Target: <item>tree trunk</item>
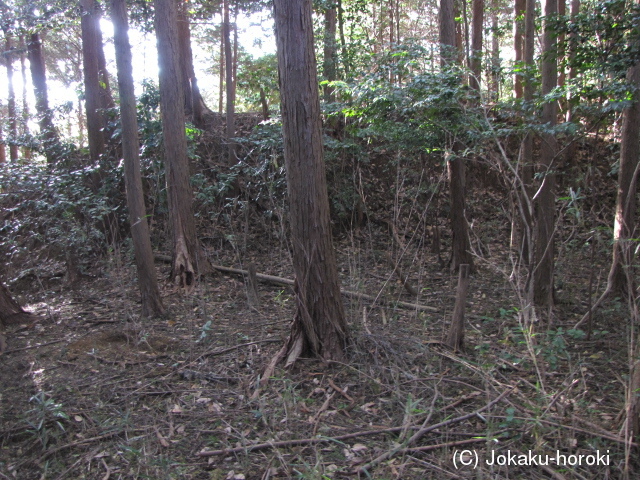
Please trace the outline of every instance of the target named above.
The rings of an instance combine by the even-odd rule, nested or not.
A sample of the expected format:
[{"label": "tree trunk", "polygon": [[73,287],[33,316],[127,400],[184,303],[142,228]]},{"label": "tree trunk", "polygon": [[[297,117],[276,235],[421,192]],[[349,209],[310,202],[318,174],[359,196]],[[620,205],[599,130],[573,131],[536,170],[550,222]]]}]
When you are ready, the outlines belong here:
[{"label": "tree trunk", "polygon": [[[542,182],[534,201],[534,254],[533,277],[533,304],[537,306],[551,308],[553,304],[554,247],[555,205],[555,184],[554,163],[557,152],[556,136],[552,133],[542,133],[541,138],[540,157],[537,170]],[[551,20],[556,16],[558,0],[547,0],[545,7],[545,16],[548,20],[545,24],[543,40],[543,48],[544,54],[541,67],[542,87],[542,94],[547,95],[557,86],[556,37]],[[546,128],[553,128],[557,122],[557,101],[549,101],[544,104],[541,119]]]},{"label": "tree trunk", "polygon": [[[100,20],[102,17],[102,13],[100,9],[100,3],[95,3],[94,13],[96,25],[96,40],[98,60],[98,72],[100,84],[100,91],[101,109],[110,109],[115,107],[115,102],[111,92],[109,75],[104,50],[104,44],[102,35],[102,31],[100,27]],[[106,135],[107,143],[110,139],[113,132],[107,130]],[[108,123],[105,118],[107,129],[109,129]]]},{"label": "tree trunk", "polygon": [[263,87],[260,87],[260,91],[259,92],[260,96],[260,100],[262,111],[263,120],[265,121],[269,119],[269,107],[265,91]]},{"label": "tree trunk", "polygon": [[[514,196],[517,208],[515,215],[512,219],[512,238],[516,238],[520,235],[518,246],[520,263],[530,268],[533,263],[533,251],[531,247],[533,240],[533,213],[531,201],[533,194],[532,188],[533,180],[533,133],[529,131],[522,140],[518,165],[518,177],[515,181],[515,189]],[[534,66],[535,38],[535,14],[536,0],[525,0],[524,23],[522,46],[522,71],[519,76],[522,87],[522,93],[524,101],[529,104],[533,102],[535,90],[532,74]]]},{"label": "tree trunk", "polygon": [[180,59],[182,63],[182,82],[184,90],[185,102],[185,113],[192,118],[194,124],[201,129],[204,125],[204,113],[210,111],[205,104],[199,89],[194,69],[188,10],[188,0],[177,0],[178,24],[178,32],[180,47]]},{"label": "tree trunk", "polygon": [[[577,77],[577,67],[574,65],[576,44],[578,37],[576,32],[569,33],[569,44],[567,53],[570,66],[568,74],[569,83]],[[566,122],[575,122],[578,120],[575,114],[574,107],[579,99],[575,99],[571,93],[567,91]],[[565,159],[570,166],[575,166],[576,164],[575,158],[576,146],[577,145],[575,139],[570,137],[569,142],[566,148]],[[571,0],[571,11],[570,13],[572,21],[575,19],[580,12],[580,0]]]},{"label": "tree trunk", "polygon": [[171,277],[177,285],[187,288],[193,287],[198,273],[202,274],[210,271],[210,267],[197,241],[192,202],[192,192],[190,184],[190,167],[187,155],[187,146],[185,130],[184,97],[178,60],[179,50],[177,31],[177,17],[175,0],[155,0],[155,21],[158,49],[161,113],[162,119],[168,205],[173,241],[173,257]]},{"label": "tree trunk", "polygon": [[[557,85],[560,87],[564,87],[566,79],[566,74],[564,66],[564,59],[566,48],[565,40],[566,40],[564,33],[560,33],[557,37],[557,60],[558,72]],[[566,5],[565,0],[558,0],[558,16],[562,18],[566,15]]]},{"label": "tree trunk", "polygon": [[[461,56],[460,64],[463,65],[470,70],[471,66],[470,49],[471,47],[469,31],[469,21],[467,9],[467,0],[463,1],[455,1],[456,17],[459,17],[460,11],[461,9],[462,22],[457,22],[456,25],[460,30],[460,35],[459,42],[457,43]],[[466,83],[469,84],[468,78]]]},{"label": "tree trunk", "polygon": [[630,106],[623,111],[623,115],[621,135],[620,160],[614,229],[614,241],[612,262],[608,277],[608,290],[617,294],[623,293],[628,294],[634,291],[634,286],[627,284],[626,269],[631,265],[634,249],[633,244],[636,237],[635,216],[638,173],[640,153],[640,97],[639,93],[640,83],[640,64],[638,62],[627,71],[627,80],[633,91],[633,101]]},{"label": "tree trunk", "polygon": [[464,317],[469,280],[469,265],[465,264],[461,264],[459,273],[456,297],[452,320],[446,341],[448,346],[457,351],[464,351]]},{"label": "tree trunk", "polygon": [[238,38],[238,29],[237,25],[238,13],[238,8],[236,8],[234,12],[233,33],[233,88],[232,88],[234,104],[234,112],[235,110],[235,103],[237,88],[237,82],[238,56],[238,49],[239,45]]},{"label": "tree trunk", "polygon": [[39,120],[40,133],[43,141],[43,147],[47,161],[50,165],[55,163],[58,158],[57,148],[59,144],[58,136],[53,121],[52,113],[49,107],[48,98],[48,90],[46,76],[46,72],[41,40],[38,32],[30,35],[29,41],[27,46],[33,87],[36,100],[36,109]]},{"label": "tree trunk", "polygon": [[449,176],[450,197],[451,213],[450,213],[452,233],[452,252],[449,267],[452,272],[457,272],[461,264],[468,264],[471,272],[474,271],[473,257],[470,250],[469,229],[465,214],[466,207],[465,203],[465,166],[464,159],[457,154],[460,146],[454,145],[452,154],[448,159],[447,163]]},{"label": "tree trunk", "polygon": [[350,70],[350,63],[348,58],[345,35],[344,30],[344,11],[342,5],[342,0],[337,0],[337,15],[338,27],[340,38],[341,49],[342,57],[342,63],[344,70],[345,75],[348,77]]},{"label": "tree trunk", "polygon": [[454,0],[440,0],[439,25],[439,31],[441,51],[441,64],[444,66],[456,61],[457,57],[456,47],[455,49],[456,41],[455,14],[454,11]]},{"label": "tree trunk", "polygon": [[235,136],[235,102],[233,86],[234,86],[233,71],[233,62],[232,47],[230,37],[229,0],[224,0],[223,9],[224,16],[223,23],[223,31],[225,55],[226,91],[226,139],[228,147],[228,163],[231,165],[235,163],[235,149],[232,140]]},{"label": "tree trunk", "polygon": [[[450,215],[453,238],[450,265],[451,271],[456,272],[461,264],[469,264],[470,271],[474,271],[469,239],[468,226],[465,216],[465,168],[464,159],[455,153],[460,149],[455,140],[450,138],[447,143],[452,152],[447,159],[450,189]],[[454,0],[440,0],[440,27],[441,63],[443,67],[458,60],[456,44],[455,13]]]},{"label": "tree trunk", "polygon": [[314,44],[311,0],[274,0],[274,7],[283,125],[285,161],[286,165],[295,279],[296,310],[291,335],[281,354],[287,356],[287,365],[292,364],[300,355],[309,354],[328,360],[344,360],[348,336],[331,233],[328,197],[323,155],[323,143]]},{"label": "tree trunk", "polygon": [[523,74],[522,70],[524,47],[524,19],[526,8],[526,0],[515,0],[514,17],[514,47],[515,65],[518,70],[514,75],[514,94],[516,99],[521,99],[523,96]]},{"label": "tree trunk", "polygon": [[81,16],[83,70],[85,93],[86,123],[90,155],[93,162],[97,162],[106,151],[105,132],[106,123],[102,111],[103,107],[98,60],[98,44],[99,18],[96,14],[96,5],[94,0],[80,0]]},{"label": "tree trunk", "polygon": [[471,63],[470,67],[471,71],[470,87],[476,90],[480,90],[481,78],[482,55],[483,41],[484,5],[484,0],[473,0],[472,21],[472,42]]},{"label": "tree trunk", "polygon": [[18,158],[18,150],[17,139],[18,135],[17,120],[17,114],[13,76],[13,45],[7,31],[5,29],[5,44],[6,52],[5,56],[7,76],[8,91],[7,104],[9,123],[9,137],[10,135],[9,145],[10,157],[11,161],[16,161]]},{"label": "tree trunk", "polygon": [[122,137],[127,203],[138,276],[138,281],[141,294],[141,317],[152,317],[161,315],[164,311],[158,285],[147,220],[140,169],[138,129],[133,77],[132,57],[128,34],[128,23],[126,9],[126,0],[111,0],[111,18],[114,29],[114,41],[116,53],[122,132]]},{"label": "tree trunk", "polygon": [[221,25],[220,45],[219,62],[219,105],[218,109],[220,116],[224,112],[224,108],[225,76],[225,42],[224,29],[223,25],[224,23],[224,19]]},{"label": "tree trunk", "polygon": [[[22,90],[22,108],[20,120],[20,134],[25,135],[29,134],[29,129],[28,125],[29,117],[29,109],[27,89],[27,80],[26,57],[25,53],[26,51],[26,44],[22,34],[19,38],[20,62],[21,68]],[[22,148],[23,159],[28,160],[31,158],[31,150],[26,146]]]},{"label": "tree trunk", "polygon": [[[0,122],[0,165],[6,163],[6,144],[5,144],[3,132],[2,127],[2,122]],[[2,104],[0,100],[0,109],[2,108]]]},{"label": "tree trunk", "polygon": [[494,100],[498,100],[500,92],[500,70],[501,66],[500,57],[500,48],[498,30],[498,9],[497,0],[494,0],[494,7],[491,15],[492,25],[492,43],[491,66],[492,72],[491,76],[492,80],[491,85]]},{"label": "tree trunk", "polygon": [[[324,21],[323,76],[325,81],[332,82],[336,80],[336,65],[337,59],[336,40],[337,18],[337,13],[336,8],[328,8],[325,12],[324,17]],[[334,91],[334,87],[330,85],[324,85],[324,100],[328,103],[335,101]]]}]

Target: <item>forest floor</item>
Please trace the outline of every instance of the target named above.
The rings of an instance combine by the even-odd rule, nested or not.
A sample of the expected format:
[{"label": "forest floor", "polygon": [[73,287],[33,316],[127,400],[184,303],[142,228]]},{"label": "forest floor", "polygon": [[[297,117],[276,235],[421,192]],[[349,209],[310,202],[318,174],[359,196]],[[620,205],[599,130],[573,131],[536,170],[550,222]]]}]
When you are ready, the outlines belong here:
[{"label": "forest floor", "polygon": [[[134,268],[127,252],[110,252],[100,267],[71,287],[63,281],[64,264],[44,261],[12,286],[18,297],[40,320],[34,324],[19,326],[8,332],[9,349],[0,359],[0,478],[35,479],[166,479],[373,478],[377,479],[510,478],[602,479],[622,477],[627,453],[623,423],[628,363],[624,304],[612,302],[594,317],[591,337],[583,338],[571,328],[587,309],[589,277],[593,271],[601,286],[608,258],[604,244],[593,262],[588,246],[567,247],[570,235],[560,242],[564,256],[557,273],[559,301],[552,328],[536,322],[533,336],[523,326],[504,241],[509,231],[507,221],[497,218],[474,227],[485,245],[469,287],[465,351],[457,354],[443,345],[453,309],[457,281],[427,248],[408,241],[402,266],[421,296],[412,299],[397,280],[384,255],[394,244],[389,231],[370,222],[359,232],[340,234],[336,242],[343,288],[380,296],[378,303],[344,297],[352,335],[348,363],[326,365],[314,360],[303,360],[291,371],[281,371],[258,389],[261,372],[286,339],[293,312],[292,290],[262,282],[259,307],[247,306],[244,278],[220,273],[202,279],[193,292],[186,294],[167,282],[162,287],[166,318],[137,321],[139,307]],[[247,249],[259,272],[292,278],[287,248],[254,238]],[[240,267],[238,248],[222,242],[211,250],[215,264]],[[433,311],[399,307],[398,300],[429,306]],[[166,279],[167,265],[157,264]]]}]

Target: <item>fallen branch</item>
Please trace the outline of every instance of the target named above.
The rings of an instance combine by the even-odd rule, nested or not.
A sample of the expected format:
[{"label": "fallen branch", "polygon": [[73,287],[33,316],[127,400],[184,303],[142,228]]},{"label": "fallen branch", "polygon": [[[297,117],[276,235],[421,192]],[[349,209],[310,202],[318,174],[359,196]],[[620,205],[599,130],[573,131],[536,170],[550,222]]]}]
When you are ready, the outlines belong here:
[{"label": "fallen branch", "polygon": [[[418,304],[400,301],[388,301],[382,300],[377,297],[361,293],[348,290],[341,290],[341,293],[347,297],[370,301],[374,303],[380,302],[392,306],[402,307],[402,308],[435,312],[439,311],[437,308]],[[294,286],[294,280],[276,276],[256,273],[256,278],[264,282],[281,286]],[[211,264],[212,268],[223,273],[228,273],[246,276],[250,273],[246,270]],[[171,256],[156,254],[155,258],[161,261],[171,263]]]},{"label": "fallen branch", "polygon": [[244,452],[248,453],[250,452],[274,448],[289,447],[305,445],[313,445],[338,441],[343,441],[358,437],[376,435],[388,433],[399,433],[404,427],[390,427],[392,428],[371,430],[360,432],[356,432],[335,437],[326,437],[322,436],[310,438],[285,440],[268,442],[240,447],[214,450],[204,450],[198,453],[198,457],[208,457],[220,455],[225,455]]},{"label": "fallen branch", "polygon": [[25,347],[8,350],[4,352],[7,355],[13,353],[19,352],[42,347],[54,344],[60,343],[65,341],[67,339],[57,339],[59,340],[55,340],[39,344],[37,344]]},{"label": "fallen branch", "polygon": [[512,391],[511,389],[506,390],[496,398],[484,406],[470,413],[441,422],[437,424],[422,428],[409,438],[405,445],[394,448],[377,457],[368,463],[357,469],[358,473],[364,473],[372,467],[389,458],[390,458],[409,446],[415,443],[426,434],[436,429],[453,424],[461,422],[474,417],[496,404]]},{"label": "fallen branch", "polygon": [[236,345],[231,347],[209,351],[202,354],[190,363],[192,364],[206,357],[222,355],[241,348],[243,347],[261,344],[264,343],[273,343],[282,342],[282,339],[264,339],[262,340],[254,341]]},{"label": "fallen branch", "polygon": [[[196,454],[200,457],[207,457],[240,453],[247,453],[262,450],[276,448],[309,445],[315,445],[323,443],[336,442],[341,442],[351,439],[366,436],[377,435],[387,433],[399,433],[406,428],[402,426],[395,427],[357,432],[334,437],[318,437],[267,442],[239,447],[214,450],[204,450]],[[410,442],[415,438],[417,439],[425,434],[451,424],[458,423],[475,416],[497,403],[508,394],[512,390],[507,390],[495,399],[483,407],[469,414],[451,419],[419,430],[416,434],[411,437]]]},{"label": "fallen branch", "polygon": [[[40,459],[40,462],[44,462],[46,459],[59,452],[65,450],[79,446],[99,441],[116,436],[123,434],[125,430],[120,429],[115,431],[105,434],[69,443],[46,451]],[[143,429],[136,429],[129,432],[135,432],[144,431]]]},{"label": "fallen branch", "polygon": [[[281,277],[257,273],[255,277],[265,282],[282,286],[294,286],[294,281],[293,280]],[[381,301],[385,304],[411,309],[438,312],[438,308],[413,303],[398,301]],[[380,300],[373,296],[348,290],[342,290],[341,293],[348,297],[375,302]],[[215,265],[212,265],[213,268],[221,272],[230,273],[241,275],[248,275],[248,272],[245,270]]]}]

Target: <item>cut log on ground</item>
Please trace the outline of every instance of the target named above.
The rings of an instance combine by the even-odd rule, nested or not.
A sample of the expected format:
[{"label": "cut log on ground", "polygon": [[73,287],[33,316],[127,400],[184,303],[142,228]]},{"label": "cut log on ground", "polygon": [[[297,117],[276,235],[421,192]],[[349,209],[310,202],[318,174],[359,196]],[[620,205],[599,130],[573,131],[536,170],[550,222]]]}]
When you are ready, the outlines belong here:
[{"label": "cut log on ground", "polygon": [[[352,298],[369,301],[373,303],[382,303],[390,306],[394,306],[406,309],[434,312],[439,312],[438,308],[414,303],[399,301],[391,301],[382,299],[378,297],[344,289],[340,292],[345,296]],[[258,273],[256,273],[256,278],[266,283],[282,286],[293,286],[295,282],[291,279]],[[215,270],[225,273],[229,273],[244,276],[250,275],[247,270],[221,266],[212,264],[211,267]],[[164,255],[156,255],[155,258],[166,263],[171,262],[171,257]]]}]

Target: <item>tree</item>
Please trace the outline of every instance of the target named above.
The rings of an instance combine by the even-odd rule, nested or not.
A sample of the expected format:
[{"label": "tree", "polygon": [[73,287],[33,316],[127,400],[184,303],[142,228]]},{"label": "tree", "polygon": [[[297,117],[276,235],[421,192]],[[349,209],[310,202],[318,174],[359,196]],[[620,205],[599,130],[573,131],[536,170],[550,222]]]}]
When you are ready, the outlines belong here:
[{"label": "tree", "polygon": [[185,111],[187,115],[193,118],[194,124],[200,128],[204,126],[204,115],[210,111],[205,104],[199,89],[193,63],[193,56],[191,44],[191,35],[189,22],[188,5],[188,0],[177,0],[178,28],[178,36],[180,48],[180,55],[182,78],[182,84],[184,89],[185,103]]},{"label": "tree", "polygon": [[218,113],[222,115],[224,108],[224,99],[225,63],[225,38],[222,26],[224,22],[224,13],[221,12],[222,20],[220,31],[220,40],[219,63],[219,92]]},{"label": "tree", "polygon": [[[22,90],[22,114],[20,118],[20,135],[29,135],[29,129],[28,122],[30,117],[29,112],[29,106],[27,98],[27,80],[26,57],[26,45],[24,35],[20,35],[19,40],[20,62],[21,68]],[[31,156],[31,150],[27,147],[23,147],[23,158],[28,160]]]},{"label": "tree", "polygon": [[514,10],[514,51],[516,71],[514,78],[514,94],[516,99],[523,98],[522,66],[524,49],[524,34],[523,32],[524,18],[526,10],[526,0],[516,0]]},{"label": "tree", "polygon": [[482,52],[483,44],[484,4],[484,0],[473,0],[472,35],[472,42],[471,63],[470,67],[471,71],[470,83],[471,89],[480,90],[481,78]]},{"label": "tree", "polygon": [[[619,293],[632,294],[634,286],[628,284],[626,269],[631,265],[634,249],[631,244],[636,236],[635,220],[637,187],[640,151],[640,63],[636,62],[628,70],[626,79],[632,92],[632,102],[623,112],[622,119],[619,172],[613,237],[614,241],[611,267],[608,276],[607,291],[614,294]],[[636,45],[640,44],[640,40],[636,39]]]},{"label": "tree", "polygon": [[[6,144],[4,140],[3,129],[2,122],[0,122],[0,165],[6,163]],[[1,100],[0,102],[0,110],[3,106]]]},{"label": "tree", "polygon": [[279,99],[278,95],[277,62],[276,54],[268,54],[255,59],[249,56],[244,58],[239,61],[239,68],[237,80],[238,90],[245,100],[261,108],[264,121],[268,119],[270,114],[269,109],[270,105],[278,103]]},{"label": "tree", "polygon": [[[323,76],[325,81],[332,82],[337,79],[336,73],[337,53],[336,37],[337,21],[337,9],[332,5],[324,11],[324,33],[323,56]],[[324,98],[325,102],[334,102],[334,87],[330,84],[324,86]]]},{"label": "tree", "polygon": [[141,317],[159,316],[164,312],[155,269],[144,200],[140,169],[138,129],[133,78],[132,56],[128,35],[128,23],[126,9],[126,0],[111,0],[111,19],[113,24],[117,66],[122,130],[122,137],[127,203],[138,276],[138,281],[141,294]]},{"label": "tree", "polygon": [[[446,156],[449,177],[450,203],[451,207],[450,212],[451,225],[453,237],[452,242],[452,250],[450,262],[450,267],[453,272],[457,272],[460,264],[468,264],[471,272],[473,269],[473,258],[470,251],[470,246],[468,226],[465,214],[465,170],[464,159],[458,155],[460,146],[456,140],[449,135],[447,142],[449,151]],[[456,46],[456,41],[454,0],[440,0],[440,26],[441,64],[444,70],[451,68],[458,58]]]},{"label": "tree", "polygon": [[317,70],[313,44],[312,0],[275,0],[274,9],[278,63],[279,67],[285,160],[286,165],[295,279],[296,311],[289,340],[275,359],[280,359],[287,355],[287,365],[291,365],[300,355],[310,354],[326,360],[344,360],[348,334],[341,296],[331,232],[328,197],[323,155],[323,141],[317,78]]},{"label": "tree", "polygon": [[[533,232],[533,211],[531,201],[533,194],[532,190],[533,174],[533,135],[532,131],[526,131],[520,147],[520,153],[517,164],[518,168],[514,195],[515,205],[511,236],[512,244],[517,246],[520,262],[527,266],[531,266],[533,261],[531,256],[533,252],[531,248]],[[523,99],[525,105],[531,105],[534,99],[535,87],[533,75],[534,67],[535,39],[535,14],[536,0],[518,0],[515,7],[516,19],[515,37],[514,39],[516,55],[516,72],[514,84],[515,96]],[[516,242],[517,235],[520,234],[520,241]]]},{"label": "tree", "polygon": [[91,159],[96,163],[105,152],[105,132],[106,122],[102,111],[103,106],[101,82],[98,60],[99,56],[98,51],[103,46],[98,43],[99,17],[96,13],[96,7],[95,0],[80,0],[82,37],[83,74],[85,91],[85,99],[87,134]]},{"label": "tree", "polygon": [[[568,83],[571,84],[577,77],[577,69],[575,63],[575,56],[576,44],[578,40],[577,32],[570,32],[568,38],[569,42],[567,55],[569,64],[570,64],[568,75]],[[567,92],[567,103],[566,120],[568,123],[577,122],[578,118],[575,114],[575,105],[576,101],[571,93]],[[577,143],[574,138],[569,140],[571,140],[566,148],[565,157],[570,164],[574,161]],[[580,0],[571,0],[570,14],[572,23],[580,13]]]},{"label": "tree", "polygon": [[41,39],[39,33],[34,33],[30,35],[27,47],[33,87],[36,100],[36,109],[39,119],[40,134],[42,135],[44,150],[49,164],[54,164],[57,160],[56,148],[58,147],[58,135],[53,122],[52,112],[49,107],[48,98],[48,89],[46,75],[46,71]]},{"label": "tree", "polygon": [[229,13],[229,0],[223,0],[223,20],[222,31],[225,55],[226,111],[226,139],[228,147],[228,160],[229,164],[235,163],[235,149],[232,140],[235,136],[235,85],[233,59],[230,35],[230,29],[231,27]]},{"label": "tree", "polygon": [[[534,239],[533,290],[532,294],[533,305],[551,308],[554,302],[553,276],[554,272],[555,182],[554,164],[557,152],[557,142],[553,129],[557,122],[557,102],[554,98],[544,101],[541,121],[544,125],[545,130],[541,135],[540,157],[538,162],[537,173],[543,180],[534,199]],[[557,42],[553,24],[558,11],[558,0],[547,0],[545,6],[545,21],[543,41],[543,56],[541,68],[542,95],[549,95],[557,85]]]},{"label": "tree", "polygon": [[9,133],[10,137],[9,146],[10,157],[11,161],[16,161],[18,158],[18,146],[16,142],[18,136],[17,119],[17,113],[13,77],[14,69],[13,71],[14,50],[9,32],[7,28],[4,29],[5,39],[5,62],[7,74],[7,83],[8,87],[7,106],[9,121]]},{"label": "tree", "polygon": [[491,13],[491,28],[492,34],[491,57],[491,75],[490,90],[493,94],[494,99],[498,100],[500,93],[500,69],[501,65],[500,54],[500,42],[498,18],[498,13],[499,5],[498,0],[493,0],[493,7]]},{"label": "tree", "polygon": [[175,0],[155,0],[155,23],[157,39],[159,68],[160,100],[165,158],[166,181],[169,212],[173,242],[172,267],[171,278],[178,284],[186,288],[194,286],[197,273],[203,274],[210,271],[210,266],[197,240],[192,202],[192,192],[190,184],[190,169],[187,154],[187,146],[185,129],[184,92],[181,82],[177,28],[177,16]]}]

